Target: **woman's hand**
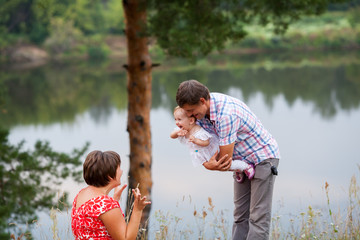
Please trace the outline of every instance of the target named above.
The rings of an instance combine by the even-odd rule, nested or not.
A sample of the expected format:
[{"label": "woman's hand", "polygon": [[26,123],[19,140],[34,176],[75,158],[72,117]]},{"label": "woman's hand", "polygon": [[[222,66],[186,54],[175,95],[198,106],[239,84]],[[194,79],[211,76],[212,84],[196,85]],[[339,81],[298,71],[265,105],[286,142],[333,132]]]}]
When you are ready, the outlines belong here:
[{"label": "woman's hand", "polygon": [[119,186],[114,189],[114,197],[113,195],[114,200],[119,201],[121,197],[121,195],[123,191],[127,186],[125,183],[123,186]]},{"label": "woman's hand", "polygon": [[[137,189],[131,189],[134,197],[134,204],[133,209],[129,223],[127,224],[120,209],[121,208],[114,208],[100,215],[99,218],[104,224],[112,239],[136,239],[138,232],[142,215],[142,211],[146,205],[150,204],[150,201],[146,201],[146,197],[141,197],[140,189],[136,188]],[[122,185],[124,186],[119,186],[115,188],[114,193],[114,199],[119,200],[122,192],[128,185]]]},{"label": "woman's hand", "polygon": [[146,201],[146,196],[142,197],[141,196],[140,190],[137,187],[136,189],[132,189],[133,194],[134,198],[134,209],[141,211],[146,207],[146,205],[152,204],[151,203],[150,201]]}]

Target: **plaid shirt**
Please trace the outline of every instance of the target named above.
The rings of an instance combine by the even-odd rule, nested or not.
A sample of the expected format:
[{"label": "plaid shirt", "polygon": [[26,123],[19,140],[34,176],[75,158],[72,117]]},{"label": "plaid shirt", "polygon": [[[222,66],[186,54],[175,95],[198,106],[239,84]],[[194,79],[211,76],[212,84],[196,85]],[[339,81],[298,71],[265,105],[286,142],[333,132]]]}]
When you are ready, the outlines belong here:
[{"label": "plaid shirt", "polygon": [[220,139],[220,146],[228,145],[235,142],[233,154],[233,159],[239,160],[243,160],[249,163],[257,164],[266,159],[273,158],[280,158],[280,155],[278,145],[276,141],[264,127],[260,121],[248,107],[246,104],[237,99],[227,95],[219,93],[210,93],[210,119],[206,117],[198,121],[198,124],[204,128],[208,132],[217,134]]}]

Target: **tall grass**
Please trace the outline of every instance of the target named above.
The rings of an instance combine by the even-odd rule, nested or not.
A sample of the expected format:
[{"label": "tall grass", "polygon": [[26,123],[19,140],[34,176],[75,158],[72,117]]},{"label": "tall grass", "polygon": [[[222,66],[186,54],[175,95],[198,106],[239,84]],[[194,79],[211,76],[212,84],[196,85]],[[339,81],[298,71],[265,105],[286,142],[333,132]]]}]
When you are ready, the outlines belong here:
[{"label": "tall grass", "polygon": [[[194,206],[194,210],[192,210],[193,221],[189,223],[188,219],[184,219],[170,213],[165,213],[161,210],[157,210],[155,213],[155,219],[156,221],[151,230],[155,232],[154,237],[156,240],[171,239],[197,239],[201,240],[206,239],[230,239],[231,226],[226,214],[226,210],[217,210],[212,202],[212,198],[208,197],[208,205],[199,209]],[[182,202],[184,202],[185,198],[184,196]],[[189,197],[190,201],[191,203],[191,197]]]},{"label": "tall grass", "polygon": [[274,239],[331,239],[342,239],[346,240],[355,239],[360,239],[360,194],[359,196],[360,187],[355,176],[352,176],[348,190],[348,202],[345,210],[340,208],[334,212],[329,195],[330,186],[326,181],[324,185],[327,203],[325,209],[316,209],[311,206],[308,206],[307,210],[301,213],[290,220],[290,226],[285,229],[281,226],[281,216],[274,216],[272,219],[272,225],[271,238]]},{"label": "tall grass", "polygon": [[[329,195],[331,187],[326,181],[324,185],[326,200],[325,208],[318,209],[310,205],[303,211],[297,215],[293,215],[291,219],[284,219],[282,216],[274,214],[272,220],[270,238],[274,240],[293,239],[291,240],[304,239],[321,239],[325,240],[332,239],[341,239],[345,240],[356,239],[360,239],[360,187],[354,174],[351,179],[348,190],[348,199],[344,210],[339,207],[335,211]],[[160,210],[155,212],[155,219],[158,224],[155,228],[156,233],[155,240],[166,239],[231,239],[231,233],[232,219],[227,219],[222,210],[216,210],[211,198],[208,198],[208,206],[204,206],[200,210],[194,209],[193,215],[196,224],[191,226],[182,226],[184,220],[170,213],[164,213]],[[282,222],[286,222],[285,226]]]},{"label": "tall grass", "polygon": [[[309,206],[303,211],[297,215],[292,216],[291,220],[285,220],[282,216],[274,214],[272,220],[270,238],[274,240],[290,239],[294,240],[301,239],[341,239],[345,240],[356,239],[360,239],[360,187],[354,174],[351,179],[347,192],[348,198],[345,209],[334,210],[329,194],[331,187],[326,181],[324,187],[326,198],[326,203],[325,208],[319,209]],[[165,213],[162,209],[154,211],[154,221],[150,227],[151,237],[147,234],[146,230],[143,226],[139,232],[138,239],[154,239],[158,240],[169,239],[197,239],[201,240],[210,239],[231,239],[231,235],[232,219],[228,219],[225,214],[226,210],[217,210],[210,197],[208,199],[208,205],[199,209],[194,206],[194,209],[188,208],[192,213],[194,224],[188,224],[188,219],[181,218],[172,213]],[[54,208],[49,211],[51,221],[51,225],[48,230],[36,223],[35,228],[32,232],[40,232],[41,239],[64,239],[73,239],[70,227],[70,209],[67,208],[66,213],[68,217],[65,231],[60,231],[58,223],[58,214],[65,215],[58,208]],[[22,239],[31,239],[29,233],[29,229],[21,229],[15,234],[11,234],[11,239],[21,240]],[[289,222],[285,226],[282,224],[284,220]],[[47,231],[51,236],[43,233]]]}]

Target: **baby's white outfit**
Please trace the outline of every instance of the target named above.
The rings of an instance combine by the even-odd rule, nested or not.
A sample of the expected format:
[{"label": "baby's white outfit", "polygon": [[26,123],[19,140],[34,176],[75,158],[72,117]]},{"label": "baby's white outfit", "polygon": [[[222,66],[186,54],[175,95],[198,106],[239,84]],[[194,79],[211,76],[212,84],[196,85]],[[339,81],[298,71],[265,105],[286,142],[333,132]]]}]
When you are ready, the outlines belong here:
[{"label": "baby's white outfit", "polygon": [[192,157],[192,162],[195,167],[203,164],[203,163],[208,161],[219,149],[219,140],[218,136],[215,135],[208,132],[202,128],[199,129],[199,130],[194,133],[193,134],[194,137],[201,140],[211,140],[208,142],[210,142],[208,146],[200,146],[193,143],[189,141],[189,139],[184,136],[179,136],[178,138],[180,142],[180,143],[184,144],[189,148],[191,157]]},{"label": "baby's white outfit", "polygon": [[[219,149],[219,137],[216,135],[208,132],[202,128],[201,128],[193,134],[194,137],[201,140],[210,140],[209,146],[200,146],[191,142],[184,136],[178,136],[180,143],[184,144],[189,148],[191,157],[192,157],[192,162],[195,167],[199,166],[208,161],[217,151],[221,151]],[[243,161],[239,160],[233,160],[231,164],[230,171],[244,171],[249,165]],[[175,129],[180,130],[177,126]]]}]

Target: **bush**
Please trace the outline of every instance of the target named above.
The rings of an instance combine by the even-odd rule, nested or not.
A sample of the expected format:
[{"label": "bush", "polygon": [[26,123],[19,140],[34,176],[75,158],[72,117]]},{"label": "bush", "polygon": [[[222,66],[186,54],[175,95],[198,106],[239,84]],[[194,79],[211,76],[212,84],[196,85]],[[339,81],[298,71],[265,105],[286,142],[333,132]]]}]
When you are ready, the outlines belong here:
[{"label": "bush", "polygon": [[355,8],[350,11],[349,21],[352,27],[355,28],[356,28],[357,25],[360,25],[360,6],[359,6]]},{"label": "bush", "polygon": [[91,45],[88,49],[87,54],[88,52],[88,57],[93,60],[101,60],[105,59],[109,56],[110,52],[110,51],[109,47],[105,44],[101,44],[97,45]]},{"label": "bush", "polygon": [[45,47],[47,47],[50,51],[51,52],[55,54],[61,54],[73,48],[82,37],[82,35],[80,31],[74,27],[73,22],[69,21],[65,21],[64,19],[60,18],[55,18],[51,20],[51,31],[50,36],[45,42]]}]

